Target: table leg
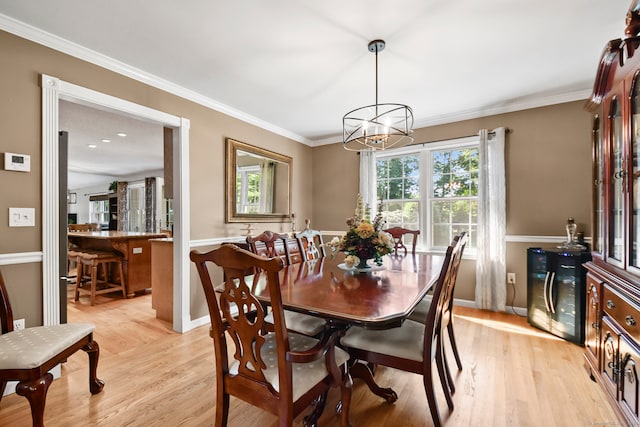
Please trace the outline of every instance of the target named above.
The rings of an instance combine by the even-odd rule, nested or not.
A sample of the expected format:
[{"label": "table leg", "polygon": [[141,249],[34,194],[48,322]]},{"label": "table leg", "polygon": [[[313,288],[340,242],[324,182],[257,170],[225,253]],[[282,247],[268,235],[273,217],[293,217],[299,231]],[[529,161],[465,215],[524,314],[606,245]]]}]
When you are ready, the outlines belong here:
[{"label": "table leg", "polygon": [[374,380],[372,371],[370,369],[366,364],[357,361],[349,367],[349,371],[353,379],[358,378],[362,379],[373,393],[385,399],[388,403],[392,403],[396,401],[398,397],[394,390],[390,388],[381,388]]}]

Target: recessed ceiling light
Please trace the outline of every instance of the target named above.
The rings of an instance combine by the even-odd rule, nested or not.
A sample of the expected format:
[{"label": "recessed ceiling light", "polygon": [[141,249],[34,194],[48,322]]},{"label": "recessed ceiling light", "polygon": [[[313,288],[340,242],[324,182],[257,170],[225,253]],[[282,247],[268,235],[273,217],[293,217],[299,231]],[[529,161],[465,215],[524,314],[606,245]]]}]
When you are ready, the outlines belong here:
[{"label": "recessed ceiling light", "polygon": [[98,147],[94,144],[89,144],[87,145],[88,147],[94,149],[92,148],[96,148]]},{"label": "recessed ceiling light", "polygon": [[111,140],[104,138],[106,139],[101,139],[101,142],[107,143],[111,142]]},{"label": "recessed ceiling light", "polygon": [[118,131],[117,136],[122,137],[126,137],[127,135],[127,134],[123,132],[119,132]]}]

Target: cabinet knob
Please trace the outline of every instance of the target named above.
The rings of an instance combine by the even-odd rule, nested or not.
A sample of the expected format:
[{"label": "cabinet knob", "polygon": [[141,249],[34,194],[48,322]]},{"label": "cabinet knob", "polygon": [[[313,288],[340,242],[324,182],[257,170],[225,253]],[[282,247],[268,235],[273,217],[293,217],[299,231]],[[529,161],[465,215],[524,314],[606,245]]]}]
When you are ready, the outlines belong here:
[{"label": "cabinet knob", "polygon": [[627,326],[635,326],[636,324],[636,322],[632,315],[627,315],[625,319]]},{"label": "cabinet knob", "polygon": [[598,327],[596,322],[595,322],[591,324],[591,326],[593,329],[597,329]]},{"label": "cabinet knob", "polygon": [[612,300],[608,300],[607,302],[607,306],[609,309],[613,309],[615,308],[615,304]]}]

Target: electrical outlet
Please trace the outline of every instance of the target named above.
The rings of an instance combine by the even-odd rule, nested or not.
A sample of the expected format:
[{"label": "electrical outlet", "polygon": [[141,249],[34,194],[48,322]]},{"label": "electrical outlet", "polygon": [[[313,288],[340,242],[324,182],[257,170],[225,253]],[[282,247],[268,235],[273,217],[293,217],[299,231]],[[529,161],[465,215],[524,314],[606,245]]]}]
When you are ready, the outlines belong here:
[{"label": "electrical outlet", "polygon": [[20,330],[25,329],[25,318],[21,319],[14,320],[14,330]]},{"label": "electrical outlet", "polygon": [[516,274],[514,273],[507,273],[507,283],[511,284],[515,284],[516,282]]}]

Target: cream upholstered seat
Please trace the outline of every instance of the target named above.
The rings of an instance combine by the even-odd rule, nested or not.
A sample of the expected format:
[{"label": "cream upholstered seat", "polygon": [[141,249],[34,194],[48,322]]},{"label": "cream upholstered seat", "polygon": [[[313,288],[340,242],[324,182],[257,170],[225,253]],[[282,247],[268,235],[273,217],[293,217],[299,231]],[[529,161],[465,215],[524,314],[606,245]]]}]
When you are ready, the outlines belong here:
[{"label": "cream upholstered seat", "polygon": [[105,383],[96,377],[99,354],[99,346],[93,339],[94,325],[87,323],[73,323],[34,327],[21,330],[13,330],[13,315],[2,273],[0,276],[0,400],[8,381],[18,381],[16,393],[27,398],[31,408],[33,427],[42,427],[47,391],[54,377],[49,371],[80,349],[89,355],[89,387],[92,394],[100,393]]},{"label": "cream upholstered seat", "polygon": [[[293,401],[297,400],[328,375],[326,364],[324,359],[320,359],[307,363],[292,363],[292,379]],[[266,367],[263,372],[266,379],[276,391],[279,391],[279,381],[277,361],[276,337],[274,333],[265,334],[265,343],[261,350],[261,357],[266,362]],[[319,340],[301,334],[289,333],[289,337],[290,350],[294,352],[302,352],[313,347],[318,344]],[[335,348],[335,361],[338,366],[343,365],[348,361],[350,355],[340,348]],[[230,366],[229,371],[231,375],[237,375],[240,363],[236,361]]]},{"label": "cream upholstered seat", "polygon": [[35,327],[20,330],[16,330],[0,335],[0,369],[30,369],[39,366],[60,352],[94,331],[95,325],[87,323],[71,323],[67,324]]},{"label": "cream upholstered seat", "polygon": [[[326,321],[319,317],[296,312],[289,310],[285,310],[284,313],[286,323],[290,330],[309,336],[315,336],[323,332],[327,326]],[[273,312],[269,312],[265,317],[265,321],[272,324],[274,321]]]}]

